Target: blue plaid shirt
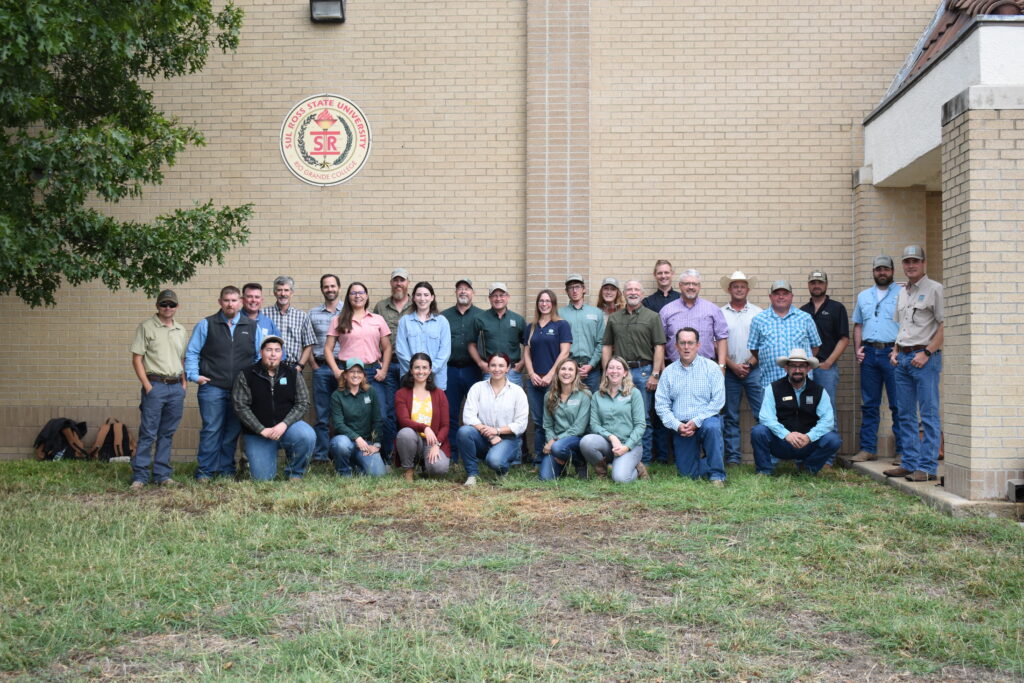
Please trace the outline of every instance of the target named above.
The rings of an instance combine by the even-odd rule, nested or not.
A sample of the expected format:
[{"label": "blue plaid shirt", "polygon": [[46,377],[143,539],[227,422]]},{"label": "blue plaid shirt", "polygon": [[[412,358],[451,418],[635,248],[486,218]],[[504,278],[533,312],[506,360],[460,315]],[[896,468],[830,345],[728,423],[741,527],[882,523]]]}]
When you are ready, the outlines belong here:
[{"label": "blue plaid shirt", "polygon": [[760,380],[763,387],[768,387],[772,382],[786,375],[786,371],[775,363],[776,358],[790,355],[791,349],[802,348],[810,358],[813,354],[812,348],[820,347],[822,342],[813,319],[809,314],[791,306],[790,310],[786,315],[781,317],[770,307],[756,316],[751,324],[748,343],[750,350],[758,350],[758,365],[762,368]]},{"label": "blue plaid shirt", "polygon": [[683,365],[681,361],[671,363],[665,370],[660,378],[655,397],[655,409],[665,427],[677,432],[680,424],[693,420],[698,429],[706,418],[719,414],[725,402],[724,375],[721,369],[716,362],[698,355],[689,367]]}]

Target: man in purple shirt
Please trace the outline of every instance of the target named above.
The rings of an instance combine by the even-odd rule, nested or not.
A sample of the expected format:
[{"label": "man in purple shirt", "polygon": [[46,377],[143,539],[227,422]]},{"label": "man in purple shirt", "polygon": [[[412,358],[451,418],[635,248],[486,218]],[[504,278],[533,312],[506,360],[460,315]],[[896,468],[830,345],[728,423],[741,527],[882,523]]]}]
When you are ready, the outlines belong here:
[{"label": "man in purple shirt", "polygon": [[[688,268],[679,277],[680,298],[664,306],[659,313],[667,338],[674,339],[677,332],[685,327],[691,327],[699,331],[700,345],[698,351],[700,355],[715,361],[724,372],[728,355],[727,340],[729,333],[728,325],[720,308],[705,299],[699,297],[701,286],[701,277],[699,272]],[[674,362],[678,359],[678,352],[675,348],[669,349],[666,343],[666,356]]]}]

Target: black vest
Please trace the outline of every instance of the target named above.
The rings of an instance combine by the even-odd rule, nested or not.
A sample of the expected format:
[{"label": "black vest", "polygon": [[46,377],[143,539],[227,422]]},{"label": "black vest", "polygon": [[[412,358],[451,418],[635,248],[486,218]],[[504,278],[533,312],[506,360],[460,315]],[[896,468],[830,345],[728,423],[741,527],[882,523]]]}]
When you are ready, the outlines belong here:
[{"label": "black vest", "polygon": [[220,312],[206,318],[208,324],[206,341],[200,352],[199,374],[210,379],[212,385],[230,391],[238,373],[252,364],[255,356],[257,328],[255,321],[243,314],[239,316],[234,335],[231,335],[229,328]]},{"label": "black vest", "polygon": [[247,368],[243,371],[251,396],[251,410],[264,427],[272,427],[283,421],[295,405],[297,376],[296,370],[290,366],[280,365],[273,381],[259,362]]},{"label": "black vest", "polygon": [[788,431],[806,434],[818,423],[818,417],[816,412],[822,396],[823,388],[811,380],[805,380],[805,386],[798,403],[795,391],[789,382],[788,376],[771,383],[776,409],[776,414],[779,421]]}]

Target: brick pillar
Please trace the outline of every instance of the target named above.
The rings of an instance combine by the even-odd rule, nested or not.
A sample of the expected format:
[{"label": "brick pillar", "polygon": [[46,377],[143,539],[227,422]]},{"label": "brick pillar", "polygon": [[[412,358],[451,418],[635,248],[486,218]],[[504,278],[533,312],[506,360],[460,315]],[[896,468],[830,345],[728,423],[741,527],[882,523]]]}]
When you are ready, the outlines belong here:
[{"label": "brick pillar", "polygon": [[[533,293],[546,285],[561,294],[565,276],[571,272],[583,272],[592,291],[594,287],[589,274],[590,260],[589,130],[590,0],[527,0],[527,126],[526,279],[527,297],[532,303]],[[566,303],[562,294],[560,304]]]},{"label": "brick pillar", "polygon": [[971,500],[1005,498],[1006,479],[1024,477],[1024,386],[1021,381],[1020,359],[1024,353],[1024,290],[1019,281],[1024,268],[1024,102],[1024,88],[971,87],[943,106],[942,160],[945,309],[945,337],[943,367],[946,388],[944,410],[946,486],[951,492]]},{"label": "brick pillar", "polygon": [[[873,285],[871,264],[875,256],[886,254],[893,258],[895,265],[894,276],[897,282],[904,279],[900,265],[900,256],[904,247],[912,243],[925,244],[928,219],[928,194],[924,187],[896,188],[880,188],[873,185],[869,168],[863,168],[854,174],[854,269],[855,295]],[[895,451],[888,400],[883,391],[878,441],[878,454],[884,457],[893,456]],[[843,430],[844,452],[854,453],[859,449],[860,409],[860,393],[859,372],[855,372],[855,417],[851,431]],[[850,303],[851,345],[852,343],[854,298]]]}]

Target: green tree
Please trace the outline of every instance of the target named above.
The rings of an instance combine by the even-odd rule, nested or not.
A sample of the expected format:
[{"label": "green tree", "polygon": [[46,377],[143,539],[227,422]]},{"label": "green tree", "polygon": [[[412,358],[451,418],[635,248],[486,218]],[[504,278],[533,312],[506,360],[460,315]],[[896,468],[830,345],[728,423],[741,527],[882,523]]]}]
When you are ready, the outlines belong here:
[{"label": "green tree", "polygon": [[161,183],[164,165],[170,166],[185,146],[205,144],[200,132],[157,110],[144,83],[194,73],[202,69],[212,46],[227,52],[237,47],[243,12],[230,3],[216,14],[209,0],[2,0],[0,10],[0,293],[13,293],[32,306],[52,305],[63,279],[73,285],[100,278],[112,291],[122,286],[154,295],[162,284],[187,281],[200,265],[222,261],[227,250],[246,241],[251,206],[215,208],[210,200],[144,222],[115,220],[94,207],[141,195],[144,185]]}]

